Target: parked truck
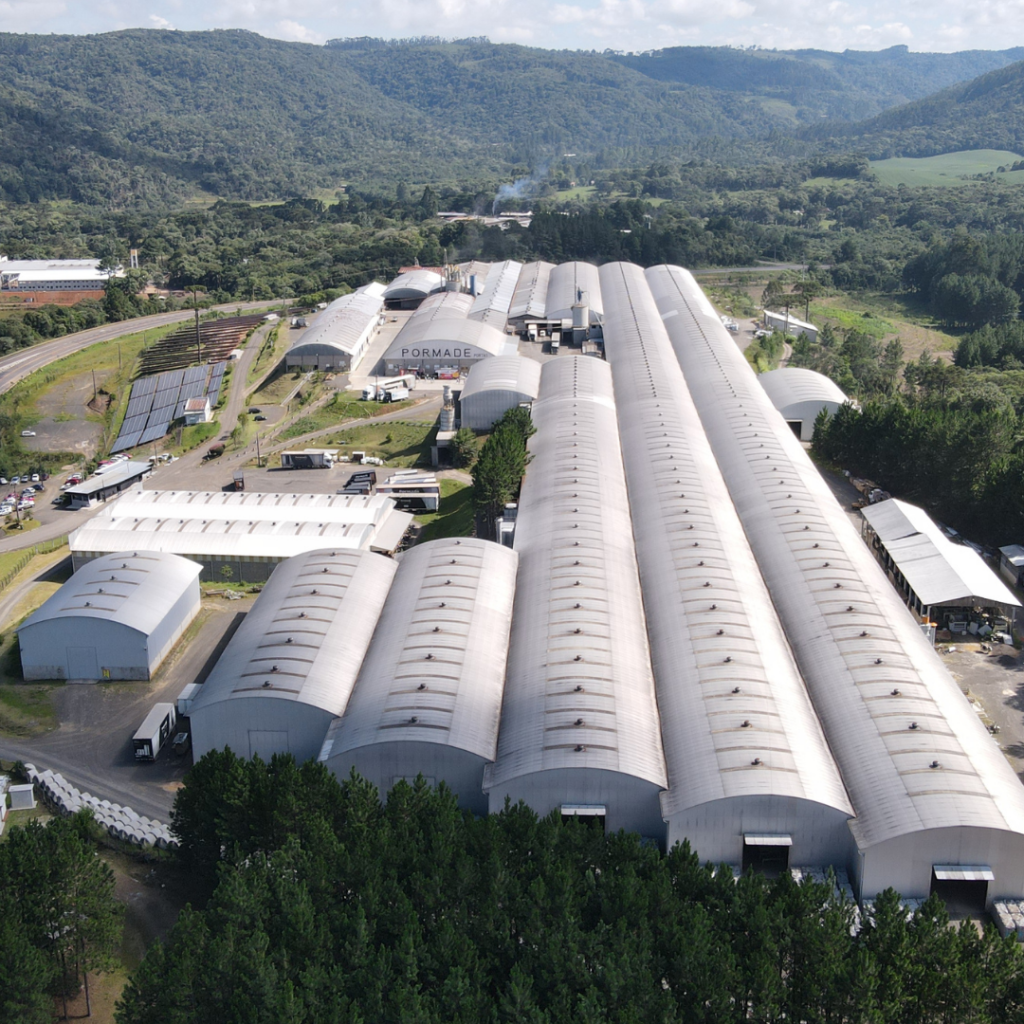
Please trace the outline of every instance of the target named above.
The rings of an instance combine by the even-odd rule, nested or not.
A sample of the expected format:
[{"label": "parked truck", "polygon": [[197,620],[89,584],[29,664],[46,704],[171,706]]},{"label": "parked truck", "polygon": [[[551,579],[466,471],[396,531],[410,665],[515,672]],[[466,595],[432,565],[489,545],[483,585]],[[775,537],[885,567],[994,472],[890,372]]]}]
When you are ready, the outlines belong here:
[{"label": "parked truck", "polygon": [[133,737],[134,754],[136,761],[154,761],[162,747],[173,733],[177,720],[175,704],[171,703],[157,703],[151,710]]}]

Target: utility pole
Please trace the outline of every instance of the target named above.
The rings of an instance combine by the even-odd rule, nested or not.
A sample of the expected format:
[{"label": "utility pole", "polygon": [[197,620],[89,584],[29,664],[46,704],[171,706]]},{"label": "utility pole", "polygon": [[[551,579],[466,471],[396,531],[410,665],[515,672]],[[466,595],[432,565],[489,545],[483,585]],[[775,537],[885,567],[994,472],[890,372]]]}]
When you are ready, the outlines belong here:
[{"label": "utility pole", "polygon": [[195,318],[196,341],[197,347],[197,361],[202,364],[201,347],[200,319],[197,298],[197,289],[193,286],[192,290],[194,306]]},{"label": "utility pole", "polygon": [[93,400],[94,404],[97,397],[97,390],[95,374],[95,369],[92,369],[92,377],[94,389]]},{"label": "utility pole", "polygon": [[257,432],[256,437],[257,459],[257,467],[261,468],[260,440],[259,432]]}]

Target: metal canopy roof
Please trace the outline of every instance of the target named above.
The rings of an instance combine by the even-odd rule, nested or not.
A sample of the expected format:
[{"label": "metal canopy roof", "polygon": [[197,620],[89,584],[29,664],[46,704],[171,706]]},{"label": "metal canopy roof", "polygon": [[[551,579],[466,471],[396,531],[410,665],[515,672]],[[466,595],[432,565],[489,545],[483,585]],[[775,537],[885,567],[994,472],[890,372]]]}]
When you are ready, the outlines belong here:
[{"label": "metal canopy roof", "polygon": [[634,265],[617,263],[600,268],[605,304],[605,351],[613,370],[619,420],[670,784],[661,801],[665,817],[718,799],[756,795],[786,796],[816,802],[852,816],[851,805],[711,449],[642,270]]},{"label": "metal canopy roof", "polygon": [[810,402],[824,402],[842,405],[847,401],[847,396],[831,379],[810,369],[791,367],[784,367],[757,375],[758,379],[775,408],[781,410],[797,403]]},{"label": "metal canopy roof", "polygon": [[461,393],[461,402],[485,391],[507,391],[521,394],[525,400],[535,400],[539,392],[541,373],[541,364],[535,360],[518,356],[496,356],[474,364],[470,369],[466,383]]},{"label": "metal canopy roof", "polygon": [[80,484],[67,488],[66,493],[70,495],[89,496],[110,488],[133,480],[151,472],[153,466],[144,462],[127,461],[109,471],[89,478]]},{"label": "metal canopy roof", "polygon": [[217,702],[255,697],[299,701],[339,716],[344,710],[398,565],[391,559],[367,552],[317,550],[285,561],[275,570],[195,698],[190,713],[194,715]]},{"label": "metal canopy roof", "polygon": [[544,319],[546,313],[549,276],[555,265],[547,262],[533,262],[527,264],[522,268],[508,312],[508,318]]},{"label": "metal canopy roof", "polygon": [[511,302],[523,265],[517,261],[509,260],[493,265],[489,271],[483,290],[477,297],[468,315],[469,319],[480,321],[503,331],[507,322]]},{"label": "metal canopy roof", "polygon": [[412,312],[408,322],[449,318],[466,318],[474,303],[473,297],[467,293],[448,291],[435,293],[427,297],[416,310]]},{"label": "metal canopy roof", "polygon": [[929,829],[973,827],[1024,834],[1024,788],[914,620],[800,444],[769,401],[751,368],[690,274],[681,268],[660,266],[645,272],[709,439],[796,657],[857,813],[851,828],[861,848]]},{"label": "metal canopy roof", "polygon": [[160,624],[182,595],[197,578],[201,570],[197,564],[174,555],[159,553],[116,553],[92,561],[81,568],[53,595],[17,628],[22,630],[42,623],[74,617],[92,618],[115,622],[148,635]]},{"label": "metal canopy roof", "polygon": [[909,585],[925,605],[956,604],[960,605],[993,604],[1019,608],[1021,604],[977,553],[969,547],[953,544],[923,509],[897,499],[890,499],[861,509],[862,514],[897,565]]},{"label": "metal canopy roof", "polygon": [[537,431],[529,443],[533,460],[522,488],[514,544],[520,560],[497,759],[485,774],[485,791],[526,775],[550,769],[602,769],[665,786],[666,776],[615,412],[610,369],[607,364],[589,357],[554,359],[543,366],[540,395],[532,410]]},{"label": "metal canopy roof", "polygon": [[573,306],[578,300],[578,295],[581,291],[590,311],[590,323],[600,323],[604,310],[598,268],[592,264],[581,262],[567,262],[556,266],[550,271],[547,294],[545,320],[571,319]]},{"label": "metal canopy roof", "polygon": [[345,715],[332,725],[320,760],[376,743],[395,742],[421,742],[457,747],[491,761],[495,758],[518,556],[508,548],[489,542],[466,538],[441,540],[419,545],[404,553]]},{"label": "metal canopy roof", "polygon": [[991,868],[986,865],[967,866],[961,865],[933,865],[933,871],[936,879],[946,881],[995,881],[995,875]]}]

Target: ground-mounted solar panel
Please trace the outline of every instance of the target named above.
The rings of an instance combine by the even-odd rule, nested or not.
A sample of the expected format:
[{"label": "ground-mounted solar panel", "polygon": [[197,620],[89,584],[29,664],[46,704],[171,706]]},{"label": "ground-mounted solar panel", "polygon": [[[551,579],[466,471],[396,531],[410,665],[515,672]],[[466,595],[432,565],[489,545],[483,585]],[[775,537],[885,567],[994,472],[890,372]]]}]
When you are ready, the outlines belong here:
[{"label": "ground-mounted solar panel", "polygon": [[167,432],[167,428],[168,424],[150,426],[142,433],[139,439],[139,444],[147,444],[157,440],[165,436]]},{"label": "ground-mounted solar panel", "polygon": [[184,384],[181,389],[178,396],[179,402],[196,397],[201,397],[205,392],[205,382],[200,380]]},{"label": "ground-mounted solar panel", "polygon": [[197,383],[205,383],[207,372],[207,366],[201,365],[202,366],[191,367],[186,370],[183,380],[183,387]]},{"label": "ground-mounted solar panel", "polygon": [[177,370],[170,370],[160,374],[157,379],[157,391],[165,391],[175,387],[179,387],[185,371],[179,369]]},{"label": "ground-mounted solar panel", "polygon": [[128,435],[121,435],[111,450],[114,453],[135,447],[139,443],[141,436],[141,431],[136,431]]},{"label": "ground-mounted solar panel", "polygon": [[137,380],[133,387],[133,394],[139,396],[152,395],[157,389],[157,377],[144,377]]},{"label": "ground-mounted solar panel", "polygon": [[211,410],[215,408],[219,397],[219,389],[208,392],[208,397],[210,404]]},{"label": "ground-mounted solar panel", "polygon": [[124,418],[119,434],[125,434],[140,431],[145,427],[148,419],[148,412],[143,414]]},{"label": "ground-mounted solar panel", "polygon": [[158,413],[151,413],[147,421],[146,428],[147,432],[151,428],[160,426],[165,433],[173,417],[174,410],[172,406],[167,412],[162,411]]},{"label": "ground-mounted solar panel", "polygon": [[223,361],[213,364],[212,375],[212,379],[218,379],[222,377],[226,371],[227,363]]},{"label": "ground-mounted solar panel", "polygon": [[144,396],[131,398],[126,409],[126,419],[136,416],[147,414],[151,409],[153,395],[146,395]]}]

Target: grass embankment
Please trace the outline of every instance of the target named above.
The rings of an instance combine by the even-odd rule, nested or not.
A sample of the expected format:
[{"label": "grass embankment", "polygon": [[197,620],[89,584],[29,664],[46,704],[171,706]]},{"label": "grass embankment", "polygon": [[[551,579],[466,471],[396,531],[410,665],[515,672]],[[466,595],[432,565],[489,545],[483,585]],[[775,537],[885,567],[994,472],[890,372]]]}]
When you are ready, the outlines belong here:
[{"label": "grass embankment", "polygon": [[214,421],[187,426],[182,429],[180,441],[176,447],[179,454],[192,450],[219,433],[220,429],[219,421]]},{"label": "grass embankment", "polygon": [[439,511],[416,516],[416,520],[422,527],[418,542],[425,542],[450,537],[462,537],[471,535],[474,527],[473,490],[472,485],[460,480],[447,478],[440,481],[441,500]]},{"label": "grass embankment", "polygon": [[300,418],[275,435],[275,440],[284,441],[307,434],[326,429],[348,420],[357,419],[371,419],[385,412],[400,411],[415,404],[410,400],[393,403],[384,403],[349,399],[343,393],[339,393],[327,404]]},{"label": "grass embankment", "polygon": [[136,362],[143,349],[177,328],[179,324],[170,324],[96,344],[63,358],[31,374],[0,398],[0,412],[12,416],[11,429],[4,434],[4,463],[9,473],[25,472],[23,467],[38,466],[54,468],[74,455],[28,451],[21,444],[20,431],[37,424],[43,417],[38,407],[41,400],[52,391],[65,386],[81,375],[95,372],[97,391],[110,397],[104,412],[98,412],[84,406],[79,414],[65,412],[53,417],[58,422],[80,419],[103,425],[98,451],[107,452],[118,433],[123,420]]},{"label": "grass embankment", "polygon": [[305,371],[290,371],[281,366],[277,367],[267,380],[250,397],[251,404],[255,406],[277,404],[281,404],[290,393],[295,390],[303,378]]},{"label": "grass embankment", "polygon": [[[970,184],[972,176],[997,172],[999,167],[1009,167],[1022,157],[1018,154],[1007,151],[981,149],[970,151],[961,151],[923,158],[894,158],[871,162],[872,172],[883,185],[894,187],[901,185],[918,186],[962,186]],[[1024,182],[1024,171],[997,173],[997,180],[1013,184]]]},{"label": "grass embankment", "polygon": [[346,455],[355,450],[364,451],[367,455],[382,458],[389,467],[406,468],[420,466],[430,467],[430,448],[436,434],[436,423],[428,422],[389,421],[378,423],[355,426],[317,440],[320,447],[338,447]]},{"label": "grass embankment", "polygon": [[282,322],[278,322],[261,341],[260,348],[248,371],[246,382],[246,389],[279,364],[289,346],[290,340],[288,334],[289,328]]}]

